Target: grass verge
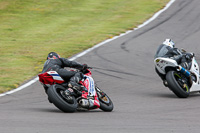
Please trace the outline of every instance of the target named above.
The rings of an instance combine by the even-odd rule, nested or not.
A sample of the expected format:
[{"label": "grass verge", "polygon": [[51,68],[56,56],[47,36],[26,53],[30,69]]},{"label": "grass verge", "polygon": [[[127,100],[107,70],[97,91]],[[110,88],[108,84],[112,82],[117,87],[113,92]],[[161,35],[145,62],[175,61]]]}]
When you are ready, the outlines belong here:
[{"label": "grass verge", "polygon": [[48,53],[52,51],[56,51],[63,57],[69,57],[90,47],[106,39],[119,34],[135,27],[149,18],[157,11],[164,7],[169,0],[110,0],[108,1],[100,0],[25,0],[0,0],[0,63],[1,61],[0,70],[0,93],[10,90],[17,87],[26,80],[27,80],[36,75],[41,71],[43,64]]}]

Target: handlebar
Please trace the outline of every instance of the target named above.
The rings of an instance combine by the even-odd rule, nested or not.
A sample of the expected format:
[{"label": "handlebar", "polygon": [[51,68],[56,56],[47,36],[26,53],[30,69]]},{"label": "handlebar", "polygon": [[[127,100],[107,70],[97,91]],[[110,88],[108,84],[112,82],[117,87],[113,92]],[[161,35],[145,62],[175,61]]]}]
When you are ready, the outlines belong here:
[{"label": "handlebar", "polygon": [[94,69],[92,67],[88,67],[84,69],[80,69],[79,71],[85,74],[86,73],[88,73],[88,69]]}]

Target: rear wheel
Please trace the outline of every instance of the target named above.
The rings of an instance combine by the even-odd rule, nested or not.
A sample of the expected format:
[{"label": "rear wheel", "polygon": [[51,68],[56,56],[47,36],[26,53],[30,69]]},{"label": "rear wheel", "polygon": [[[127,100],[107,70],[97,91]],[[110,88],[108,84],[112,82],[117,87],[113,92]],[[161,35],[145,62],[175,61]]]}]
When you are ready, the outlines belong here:
[{"label": "rear wheel", "polygon": [[179,76],[181,75],[181,74],[175,71],[169,71],[166,76],[166,79],[168,83],[168,87],[172,90],[177,97],[182,98],[186,98],[188,97],[190,92],[189,91],[189,84],[186,78],[186,77]]},{"label": "rear wheel", "polygon": [[107,95],[106,93],[105,93],[96,86],[95,88],[99,99],[100,105],[100,109],[107,112],[111,112],[112,111],[114,106],[113,105],[112,101],[111,100]]},{"label": "rear wheel", "polygon": [[63,93],[64,93],[65,89],[63,86],[59,85],[55,84],[57,85],[53,85],[49,87],[47,91],[48,97],[49,100],[59,109],[64,112],[72,112],[76,111],[77,107],[77,102],[74,96],[70,96],[72,97],[72,100],[70,102],[68,101]]}]

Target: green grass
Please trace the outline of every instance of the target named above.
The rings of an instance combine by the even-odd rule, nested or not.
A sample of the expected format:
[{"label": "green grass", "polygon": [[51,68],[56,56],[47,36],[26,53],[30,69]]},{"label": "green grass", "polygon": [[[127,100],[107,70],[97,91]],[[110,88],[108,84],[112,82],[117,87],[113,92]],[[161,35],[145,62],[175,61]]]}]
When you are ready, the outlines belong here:
[{"label": "green grass", "polygon": [[26,80],[27,80],[36,75],[41,71],[42,67],[48,53],[52,51],[58,52],[63,57],[69,57],[90,47],[108,38],[112,37],[135,27],[153,15],[157,11],[161,9],[170,0],[94,0],[0,0],[0,63],[1,61],[0,70],[0,93],[4,92],[17,87]]}]

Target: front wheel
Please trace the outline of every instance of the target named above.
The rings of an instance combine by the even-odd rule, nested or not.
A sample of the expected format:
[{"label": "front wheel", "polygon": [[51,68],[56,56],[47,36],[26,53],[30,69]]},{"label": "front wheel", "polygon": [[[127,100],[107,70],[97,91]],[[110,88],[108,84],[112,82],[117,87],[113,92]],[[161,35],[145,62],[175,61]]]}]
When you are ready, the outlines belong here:
[{"label": "front wheel", "polygon": [[186,77],[182,77],[181,74],[177,73],[179,72],[173,71],[169,71],[166,76],[166,79],[168,83],[168,87],[172,90],[177,97],[182,98],[186,98],[188,97],[190,92],[189,91],[189,85],[188,85]]},{"label": "front wheel", "polygon": [[111,112],[112,111],[114,106],[113,105],[112,101],[111,100],[107,95],[106,93],[105,93],[96,86],[95,89],[96,89],[100,104],[100,109],[107,112]]},{"label": "front wheel", "polygon": [[60,85],[56,84],[51,86],[50,86],[47,91],[48,97],[51,102],[59,109],[64,112],[72,112],[76,111],[77,107],[77,105],[78,105],[76,100],[74,96],[72,96],[72,102],[69,103],[65,98],[63,94],[62,94],[65,90],[65,88]]}]

